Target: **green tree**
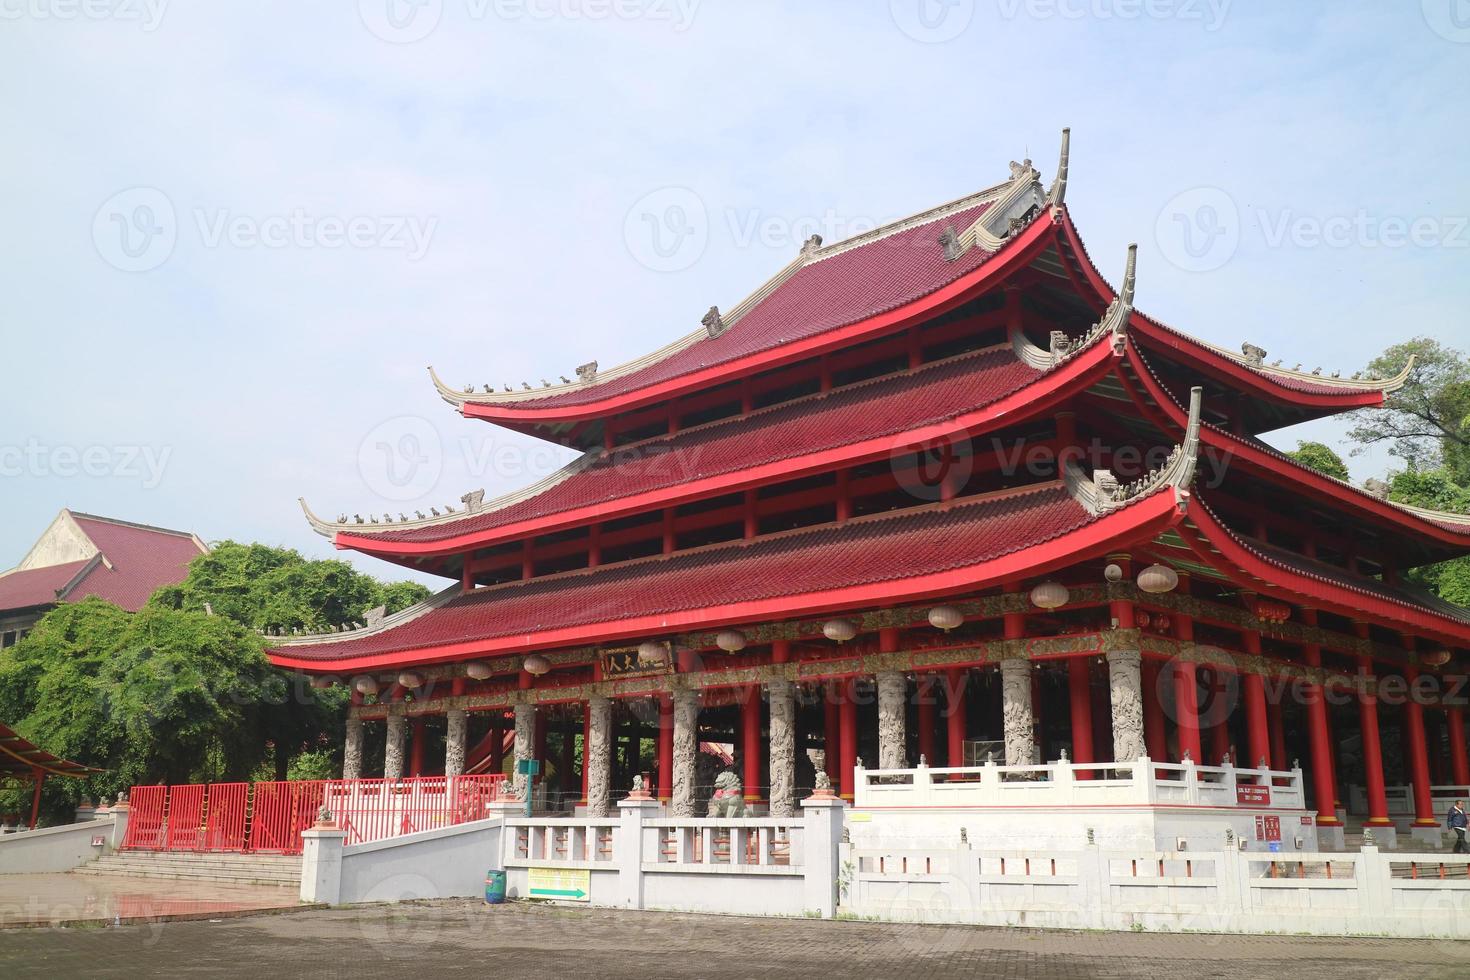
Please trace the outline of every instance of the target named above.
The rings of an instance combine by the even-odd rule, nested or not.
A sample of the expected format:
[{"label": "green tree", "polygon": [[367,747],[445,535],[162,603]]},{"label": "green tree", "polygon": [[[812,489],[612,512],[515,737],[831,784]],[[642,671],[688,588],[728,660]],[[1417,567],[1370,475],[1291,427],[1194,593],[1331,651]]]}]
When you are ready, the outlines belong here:
[{"label": "green tree", "polygon": [[390,614],[429,597],[427,588],[412,582],[383,583],[339,560],[307,560],[294,550],[225,541],[191,563],[189,576],[178,585],[161,588],[150,600],[151,606],[181,610],[204,611],[206,606],[214,612],[253,629],[275,631],[318,631],[361,619],[365,611],[383,604]]},{"label": "green tree", "polygon": [[1348,435],[1364,447],[1385,444],[1391,453],[1407,461],[1413,469],[1447,468],[1454,482],[1470,486],[1470,362],[1461,351],[1445,346],[1430,338],[1421,337],[1391,347],[1369,364],[1368,374],[1384,377],[1397,376],[1413,356],[1415,364],[1404,386],[1387,397],[1383,408],[1362,410],[1354,414],[1354,427]]},{"label": "green tree", "polygon": [[[1431,470],[1408,470],[1393,474],[1389,483],[1389,499],[1401,503],[1455,513],[1470,513],[1470,489],[1456,482],[1447,468],[1442,467]],[[1470,557],[1464,557],[1412,570],[1409,574],[1410,581],[1434,592],[1447,601],[1464,606],[1470,606]]]},{"label": "green tree", "polygon": [[1312,441],[1298,441],[1298,449],[1285,454],[1299,463],[1326,475],[1346,482],[1350,480],[1349,470],[1341,457],[1332,449],[1324,443]]}]

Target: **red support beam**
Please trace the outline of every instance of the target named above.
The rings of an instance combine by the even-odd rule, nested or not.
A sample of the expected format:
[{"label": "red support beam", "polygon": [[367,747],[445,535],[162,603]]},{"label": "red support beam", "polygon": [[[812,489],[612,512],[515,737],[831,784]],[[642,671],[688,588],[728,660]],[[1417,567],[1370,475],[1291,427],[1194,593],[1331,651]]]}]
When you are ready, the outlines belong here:
[{"label": "red support beam", "polygon": [[667,802],[672,798],[673,718],[673,703],[671,695],[664,694],[659,697],[659,722],[657,752],[658,762],[658,787],[657,794],[660,801]]},{"label": "red support beam", "polygon": [[418,777],[424,775],[427,735],[427,718],[421,716],[412,720],[409,768],[409,777]]},{"label": "red support beam", "polygon": [[761,690],[759,685],[752,685],[743,694],[741,705],[741,726],[744,793],[745,802],[758,802],[762,799],[761,788]]},{"label": "red support beam", "polygon": [[[1416,692],[1419,673],[1417,666],[1408,662],[1404,669],[1404,676],[1409,690],[1405,706],[1405,722],[1415,816],[1412,827],[1438,828],[1440,824],[1433,807],[1431,790],[1432,780],[1430,776],[1425,728],[1424,708]],[[1404,645],[1413,657],[1413,637],[1404,637]]]},{"label": "red support beam", "polygon": [[[1363,825],[1380,827],[1393,826],[1388,814],[1376,693],[1360,689],[1358,694],[1362,747],[1369,814]],[[1365,682],[1374,680],[1372,659],[1366,655],[1358,655],[1360,675]],[[1369,625],[1360,623],[1354,625],[1360,638],[1369,638]]]},{"label": "red support beam", "polygon": [[1463,707],[1449,707],[1446,712],[1448,744],[1451,772],[1451,778],[1456,786],[1470,785],[1470,760],[1467,756],[1466,733],[1464,711]]},{"label": "red support beam", "polygon": [[1144,659],[1142,666],[1142,674],[1145,745],[1150,759],[1158,761],[1168,761],[1166,722],[1160,695],[1161,666],[1156,660]]},{"label": "red support beam", "polygon": [[[1173,685],[1177,747],[1181,760],[1186,754],[1197,763],[1205,764],[1201,740],[1198,707],[1198,671],[1195,662],[1177,658],[1170,665],[1173,671]],[[1192,651],[1194,638],[1194,622],[1189,616],[1179,613],[1171,618],[1172,630],[1182,649]],[[1189,593],[1189,578],[1181,573],[1177,590],[1182,596]]]},{"label": "red support beam", "polygon": [[857,716],[853,680],[847,680],[840,683],[839,721],[840,757],[840,796],[850,803],[854,796],[854,783],[857,754]]},{"label": "red support beam", "polygon": [[824,706],[824,748],[825,770],[829,778],[840,785],[840,714],[838,688],[834,682],[823,684]]},{"label": "red support beam", "polygon": [[[1256,768],[1264,760],[1269,765],[1271,760],[1272,748],[1263,677],[1251,670],[1240,673],[1241,688],[1247,722],[1248,746],[1248,755],[1244,762],[1244,768]],[[1246,630],[1243,635],[1245,651],[1248,655],[1259,658],[1263,655],[1259,631]],[[1241,760],[1235,760],[1237,766],[1241,765]]]},{"label": "red support beam", "polygon": [[918,699],[917,710],[918,744],[919,752],[927,764],[933,766],[937,759],[935,752],[936,719],[935,714],[936,692],[932,677],[926,675],[919,678],[917,686],[917,695]]},{"label": "red support beam", "polygon": [[47,774],[43,769],[36,767],[33,771],[34,786],[29,826],[31,830],[36,829],[39,817],[40,806],[42,797],[42,791]]},{"label": "red support beam", "polygon": [[[1087,656],[1076,656],[1067,660],[1073,755],[1073,763],[1090,763],[1095,761],[1093,742],[1093,726],[1089,660]],[[1078,779],[1091,779],[1092,772],[1078,773]]]},{"label": "red support beam", "polygon": [[[1311,757],[1312,778],[1318,825],[1329,827],[1342,826],[1336,815],[1336,799],[1332,736],[1329,729],[1327,691],[1321,685],[1307,685],[1303,688],[1307,710]],[[1303,658],[1308,667],[1321,667],[1321,648],[1315,644],[1306,644],[1303,649]],[[1303,609],[1301,617],[1307,626],[1317,626],[1316,610]]]}]

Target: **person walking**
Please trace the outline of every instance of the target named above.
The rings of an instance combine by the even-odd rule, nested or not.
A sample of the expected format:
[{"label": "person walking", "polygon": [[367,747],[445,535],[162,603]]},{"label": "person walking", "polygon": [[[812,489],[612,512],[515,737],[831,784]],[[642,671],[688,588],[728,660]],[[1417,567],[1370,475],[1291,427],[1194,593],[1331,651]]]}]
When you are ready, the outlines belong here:
[{"label": "person walking", "polygon": [[1467,825],[1470,825],[1470,821],[1464,808],[1464,800],[1456,800],[1448,813],[1447,824],[1457,837],[1452,853],[1464,853],[1470,850],[1467,846]]}]

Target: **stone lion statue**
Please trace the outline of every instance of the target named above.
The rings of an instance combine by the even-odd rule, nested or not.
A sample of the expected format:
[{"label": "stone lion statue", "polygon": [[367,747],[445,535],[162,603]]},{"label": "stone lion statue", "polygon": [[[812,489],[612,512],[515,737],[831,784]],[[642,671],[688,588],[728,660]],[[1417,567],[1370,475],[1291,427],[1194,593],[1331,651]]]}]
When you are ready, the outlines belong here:
[{"label": "stone lion statue", "polygon": [[710,817],[730,818],[746,816],[746,809],[740,779],[734,772],[726,771],[716,775],[714,792],[709,802],[708,813]]}]

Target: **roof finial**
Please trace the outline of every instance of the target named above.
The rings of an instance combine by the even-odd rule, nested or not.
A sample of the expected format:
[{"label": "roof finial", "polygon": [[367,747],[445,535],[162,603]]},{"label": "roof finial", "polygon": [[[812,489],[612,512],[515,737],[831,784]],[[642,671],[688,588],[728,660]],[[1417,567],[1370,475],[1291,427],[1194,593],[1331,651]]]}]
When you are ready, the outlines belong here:
[{"label": "roof finial", "polygon": [[1070,127],[1062,129],[1062,137],[1059,164],[1055,178],[1048,195],[1048,203],[1054,206],[1060,206],[1064,204],[1069,168]]},{"label": "roof finial", "polygon": [[719,337],[729,328],[724,320],[718,306],[712,306],[702,319],[702,323],[706,329],[708,337],[712,339]]},{"label": "roof finial", "polygon": [[1124,302],[1131,308],[1134,301],[1136,281],[1136,264],[1138,247],[1137,243],[1130,243],[1128,247],[1128,254],[1121,294]]}]

